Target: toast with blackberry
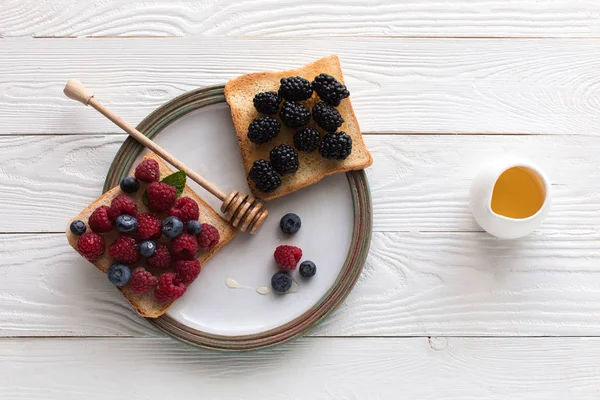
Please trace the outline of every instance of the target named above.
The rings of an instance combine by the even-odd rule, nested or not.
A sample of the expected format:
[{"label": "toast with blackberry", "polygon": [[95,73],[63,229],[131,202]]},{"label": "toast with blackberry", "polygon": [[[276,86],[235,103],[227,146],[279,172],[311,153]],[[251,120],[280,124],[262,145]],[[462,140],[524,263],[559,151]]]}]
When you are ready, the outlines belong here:
[{"label": "toast with blackberry", "polygon": [[372,164],[372,157],[365,145],[349,96],[338,57],[333,55],[318,60],[299,69],[280,72],[266,72],[243,75],[227,82],[225,89],[225,98],[230,108],[250,189],[255,196],[266,201],[283,196],[313,184],[331,174],[363,169]]}]

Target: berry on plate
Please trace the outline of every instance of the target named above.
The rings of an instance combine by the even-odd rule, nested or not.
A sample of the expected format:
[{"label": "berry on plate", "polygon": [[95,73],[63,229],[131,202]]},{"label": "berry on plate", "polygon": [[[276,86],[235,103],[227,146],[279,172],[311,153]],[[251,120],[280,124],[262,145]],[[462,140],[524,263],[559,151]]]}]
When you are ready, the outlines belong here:
[{"label": "berry on plate", "polygon": [[92,230],[97,233],[103,233],[108,232],[113,229],[113,224],[109,217],[109,213],[110,209],[108,206],[100,206],[93,211],[88,220],[88,224]]},{"label": "berry on plate", "polygon": [[161,221],[155,216],[151,214],[147,213],[141,213],[137,215],[138,227],[138,235],[141,240],[150,240],[148,239],[156,240],[160,239],[162,234],[161,227]]},{"label": "berry on plate", "polygon": [[86,232],[87,226],[86,228],[86,224],[82,221],[80,220],[75,220],[71,222],[70,227],[70,231],[74,234],[79,236]]},{"label": "berry on plate", "polygon": [[275,293],[285,293],[291,288],[292,284],[292,279],[289,273],[280,271],[274,274],[271,280],[271,285]]},{"label": "berry on plate", "polygon": [[135,172],[135,177],[143,182],[149,183],[158,181],[160,177],[160,171],[158,162],[156,160],[148,159],[142,162],[136,167]]},{"label": "berry on plate", "polygon": [[176,283],[182,283],[188,285],[192,283],[196,278],[199,274],[201,270],[201,266],[200,262],[196,259],[192,260],[180,260],[176,261],[175,266],[176,277],[175,280]]},{"label": "berry on plate", "polygon": [[123,192],[128,193],[134,193],[138,191],[140,187],[140,183],[139,180],[134,177],[129,176],[124,178],[123,178],[120,183],[120,187]]},{"label": "berry on plate", "polygon": [[128,195],[122,194],[114,198],[111,202],[109,213],[109,217],[113,222],[118,216],[126,214],[136,218],[137,212],[137,204]]},{"label": "berry on plate", "polygon": [[135,239],[129,236],[125,235],[121,235],[109,246],[108,250],[109,254],[119,262],[128,264],[132,264],[138,261],[139,255]]},{"label": "berry on plate", "polygon": [[188,233],[183,233],[171,241],[171,247],[174,258],[188,260],[194,258],[196,254],[198,245],[196,237]]},{"label": "berry on plate", "polygon": [[286,245],[281,245],[276,248],[274,254],[274,258],[276,262],[282,269],[289,270],[294,270],[302,256],[302,250],[298,247]]},{"label": "berry on plate", "polygon": [[177,217],[171,216],[164,219],[161,224],[162,233],[168,238],[172,239],[180,235],[183,231],[184,226],[182,221]]},{"label": "berry on plate", "polygon": [[196,201],[189,197],[181,197],[175,201],[174,205],[169,210],[169,215],[177,217],[184,223],[193,220],[198,220],[199,216],[199,207]]},{"label": "berry on plate", "polygon": [[140,244],[139,249],[141,256],[148,258],[154,255],[155,251],[156,253],[157,246],[155,242],[151,240],[146,240]]},{"label": "berry on plate", "polygon": [[271,165],[270,161],[259,159],[254,162],[249,172],[249,178],[253,181],[255,185],[261,192],[268,193],[275,191],[279,187],[281,186],[281,180]]},{"label": "berry on plate", "polygon": [[167,269],[171,267],[172,259],[170,252],[166,245],[158,244],[155,252],[152,256],[147,259],[148,264],[153,267],[160,269]]},{"label": "berry on plate", "polygon": [[193,221],[189,221],[186,225],[186,228],[187,232],[195,236],[196,236],[200,234],[202,230],[202,224],[197,220],[191,220]]},{"label": "berry on plate", "polygon": [[131,277],[131,271],[128,266],[123,264],[115,263],[110,266],[107,273],[108,278],[111,283],[116,286],[119,287],[125,286],[129,281]]},{"label": "berry on plate", "polygon": [[281,218],[280,223],[280,228],[283,233],[288,234],[294,234],[300,230],[301,226],[301,219],[296,214],[292,213],[288,213]]},{"label": "berry on plate", "polygon": [[270,91],[268,92],[263,92],[256,94],[253,100],[254,107],[261,113],[268,114],[276,114],[278,110],[279,105],[281,102],[281,98],[277,92]]},{"label": "berry on plate", "polygon": [[204,223],[202,225],[202,229],[200,233],[197,237],[198,244],[200,248],[204,250],[208,250],[213,248],[219,243],[220,239],[220,234],[217,228],[210,224]]},{"label": "berry on plate", "polygon": [[77,245],[77,249],[80,254],[91,262],[99,258],[104,254],[105,248],[105,242],[103,237],[93,232],[88,232],[83,234],[78,238]]},{"label": "berry on plate", "polygon": [[151,273],[147,271],[142,267],[137,267],[133,272],[129,284],[129,288],[135,293],[141,294],[146,292],[151,289],[157,284],[158,278]]},{"label": "berry on plate", "polygon": [[177,198],[177,193],[176,188],[172,186],[162,182],[153,182],[147,187],[148,207],[154,212],[163,212],[168,210],[172,207],[175,202]]},{"label": "berry on plate", "polygon": [[314,276],[316,273],[316,265],[311,261],[306,260],[308,261],[304,261],[300,264],[299,271],[301,275],[302,276],[308,278]]},{"label": "berry on plate", "polygon": [[185,293],[186,289],[186,285],[180,282],[176,284],[174,281],[176,277],[176,274],[172,272],[168,272],[162,274],[159,279],[154,292],[156,299],[161,302],[171,302],[181,297]]},{"label": "berry on plate", "polygon": [[270,160],[271,164],[275,170],[279,175],[293,174],[298,170],[299,166],[299,162],[298,155],[292,147],[286,144],[280,144],[272,149],[270,152]]},{"label": "berry on plate", "polygon": [[129,233],[133,232],[138,229],[138,223],[137,219],[129,215],[123,214],[125,215],[120,215],[116,218],[115,223],[118,231],[124,233]]}]

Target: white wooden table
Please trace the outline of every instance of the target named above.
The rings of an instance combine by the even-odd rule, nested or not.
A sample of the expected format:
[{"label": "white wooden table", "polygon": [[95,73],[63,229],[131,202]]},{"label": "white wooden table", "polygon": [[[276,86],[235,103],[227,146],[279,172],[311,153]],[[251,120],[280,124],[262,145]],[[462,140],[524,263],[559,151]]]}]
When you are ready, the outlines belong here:
[{"label": "white wooden table", "polygon": [[[308,0],[206,0],[202,1],[56,0],[1,0],[0,11],[0,399],[401,399],[598,399],[600,395],[600,35],[600,3],[594,0],[408,0],[404,1]],[[156,107],[189,89],[220,83],[246,72],[292,68],[333,52],[340,56],[357,114],[376,163],[368,171],[375,207],[372,250],[360,281],[344,305],[303,339],[268,351],[231,355],[201,351],[164,336],[135,314],[110,284],[71,250],[62,233],[69,217],[99,195],[110,161],[126,136],[107,121],[61,95],[67,78],[81,78],[110,107],[135,124]],[[527,156],[545,168],[553,184],[555,199],[549,218],[538,232],[520,241],[496,241],[476,227],[467,209],[467,191],[477,164],[501,153]]]}]

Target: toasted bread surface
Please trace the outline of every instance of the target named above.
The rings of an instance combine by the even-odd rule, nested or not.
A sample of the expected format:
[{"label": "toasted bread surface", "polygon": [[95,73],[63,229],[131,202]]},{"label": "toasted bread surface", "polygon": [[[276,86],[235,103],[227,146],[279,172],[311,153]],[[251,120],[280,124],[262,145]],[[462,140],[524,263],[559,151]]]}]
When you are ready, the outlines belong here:
[{"label": "toasted bread surface", "polygon": [[[253,98],[258,93],[268,91],[278,91],[281,77],[300,76],[310,81],[320,74],[325,72],[344,84],[343,76],[339,59],[335,54],[318,60],[299,69],[277,72],[254,73],[241,76],[231,80],[225,85],[225,98],[230,107],[233,122],[238,140],[247,177],[254,161],[258,159],[269,159],[269,153],[272,148],[280,144],[285,143],[293,147],[293,134],[297,129],[286,128],[282,123],[280,134],[267,144],[257,145],[249,141],[247,135],[248,127],[253,120],[260,115],[253,105]],[[282,186],[271,193],[263,193],[256,188],[252,181],[248,178],[248,184],[254,196],[266,200],[277,198],[288,194],[317,182],[326,176],[336,173],[364,169],[372,164],[372,157],[364,143],[357,119],[352,107],[350,98],[345,98],[337,108],[344,119],[342,126],[338,129],[347,133],[352,139],[353,145],[351,155],[344,161],[323,159],[316,149],[313,153],[298,152],[300,167],[295,174],[282,176]],[[310,109],[319,100],[315,93],[312,98],[304,102]],[[309,125],[323,133],[312,120]]]},{"label": "toasted bread surface", "polygon": [[[216,247],[208,251],[201,251],[196,255],[204,269],[204,263],[224,245],[233,239],[237,231],[191,189],[187,185],[182,194],[195,200],[198,204],[200,212],[199,220],[203,223],[208,223],[216,227],[220,234],[220,242]],[[173,303],[162,303],[155,300],[153,290],[140,294],[134,293],[126,286],[119,289],[136,311],[143,317],[155,318],[165,313]],[[103,205],[110,206],[111,201],[117,196],[124,193],[118,186],[104,194],[92,203],[70,221],[66,230],[67,239],[72,247],[77,251],[77,244],[78,236],[70,232],[69,225],[74,220],[82,220],[87,224],[89,217],[96,208]],[[111,232],[104,234],[106,249],[104,255],[92,263],[101,271],[106,273],[114,261],[108,253],[108,247],[118,236],[118,232],[114,228]],[[127,196],[132,197],[138,206],[138,212],[149,212],[148,208],[142,203],[142,197],[147,185],[141,182],[140,190]],[[151,158],[159,163],[161,179],[174,172],[155,154],[150,152],[143,159]],[[132,266],[132,270],[138,266],[143,266],[157,276],[163,271],[157,271],[148,266],[141,257],[139,262]],[[167,213],[160,213],[159,218],[165,217]],[[168,243],[164,237],[161,242]],[[201,273],[197,279],[202,279]]]}]

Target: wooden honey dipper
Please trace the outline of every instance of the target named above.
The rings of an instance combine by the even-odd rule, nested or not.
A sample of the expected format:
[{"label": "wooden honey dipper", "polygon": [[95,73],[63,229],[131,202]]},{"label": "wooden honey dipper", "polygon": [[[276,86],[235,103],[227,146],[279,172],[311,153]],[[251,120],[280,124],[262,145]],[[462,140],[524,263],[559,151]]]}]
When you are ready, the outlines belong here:
[{"label": "wooden honey dipper", "polygon": [[221,209],[227,221],[243,232],[249,230],[251,234],[256,233],[268,216],[268,211],[263,208],[263,204],[250,195],[244,194],[237,191],[233,191],[227,195],[210,182],[196,173],[168,152],[126,122],[97,100],[91,92],[78,80],[69,80],[64,89],[65,96],[80,102],[86,106],[90,105],[126,132],[144,146],[157,154],[176,168],[185,172],[187,176],[223,202]]}]

